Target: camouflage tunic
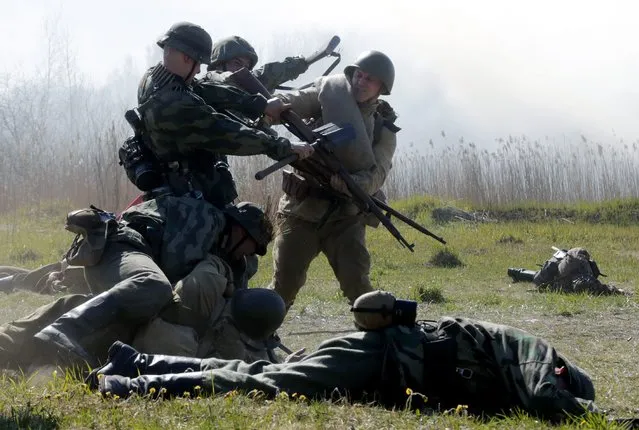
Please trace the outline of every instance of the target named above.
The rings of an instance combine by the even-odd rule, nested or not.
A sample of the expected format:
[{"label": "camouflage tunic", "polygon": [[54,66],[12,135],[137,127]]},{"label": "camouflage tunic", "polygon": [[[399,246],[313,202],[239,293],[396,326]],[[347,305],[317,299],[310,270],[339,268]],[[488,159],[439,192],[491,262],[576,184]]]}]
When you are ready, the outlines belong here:
[{"label": "camouflage tunic", "polygon": [[[195,393],[197,386],[204,392],[220,394],[235,390],[247,393],[253,390],[261,391],[270,397],[282,392],[302,394],[309,398],[324,399],[345,396],[350,400],[371,400],[378,397],[386,406],[402,408],[406,406],[406,388],[431,396],[424,406],[439,409],[438,397],[448,400],[442,406],[466,404],[472,412],[494,413],[519,408],[531,414],[549,418],[558,418],[597,410],[593,403],[594,391],[590,378],[580,369],[556,353],[555,349],[542,339],[515,328],[467,319],[443,317],[429,329],[436,334],[453,340],[452,356],[444,361],[445,354],[433,355],[435,341],[417,326],[413,328],[394,326],[378,331],[359,332],[324,341],[317,350],[297,362],[274,364],[262,361],[250,364],[237,360],[207,359],[192,363],[194,372],[166,375],[143,375],[132,379],[110,376],[103,378],[101,391],[126,396],[130,391],[146,395],[152,387],[157,392],[164,387],[170,394],[179,396],[186,392]],[[570,373],[570,391],[563,387],[554,369],[563,367]],[[440,374],[437,383],[428,370],[431,365],[450,369],[449,373]],[[403,395],[384,400],[389,390]],[[393,390],[393,385],[403,390]]]},{"label": "camouflage tunic", "polygon": [[598,269],[593,270],[594,263],[590,258],[590,254],[584,248],[572,248],[563,255],[556,254],[544,263],[543,267],[534,276],[533,281],[537,286],[540,291],[551,291],[569,293],[586,293],[596,295],[606,295],[627,294],[624,290],[603,283],[597,279],[599,275]]},{"label": "camouflage tunic", "polygon": [[144,124],[149,146],[161,162],[167,163],[176,161],[181,163],[180,169],[188,169],[191,186],[203,193],[205,199],[215,204],[219,201],[215,187],[220,181],[220,173],[215,167],[217,162],[226,160],[225,155],[236,155],[240,156],[264,154],[276,159],[282,158],[290,154],[290,143],[285,138],[278,138],[243,125],[216,111],[199,96],[179,77],[170,72],[163,65],[159,64],[149,70],[142,79],[138,93],[139,110]]}]

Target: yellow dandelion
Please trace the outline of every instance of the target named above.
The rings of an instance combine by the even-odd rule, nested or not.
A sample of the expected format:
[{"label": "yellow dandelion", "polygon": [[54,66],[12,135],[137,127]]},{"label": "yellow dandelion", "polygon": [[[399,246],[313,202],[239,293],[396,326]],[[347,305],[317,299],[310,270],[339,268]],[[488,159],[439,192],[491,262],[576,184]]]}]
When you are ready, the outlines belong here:
[{"label": "yellow dandelion", "polygon": [[167,389],[163,387],[162,387],[159,392],[159,394],[165,394],[167,391]]},{"label": "yellow dandelion", "polygon": [[302,401],[306,401],[307,399],[307,397],[306,396],[302,394],[302,395],[299,396],[299,400]]},{"label": "yellow dandelion", "polygon": [[188,398],[190,398],[190,392],[186,391],[184,392],[183,393],[183,397]]},{"label": "yellow dandelion", "polygon": [[156,393],[156,389],[153,387],[152,386],[149,390],[149,394],[153,395],[154,394]]},{"label": "yellow dandelion", "polygon": [[200,391],[201,390],[201,386],[197,385],[194,387],[195,392],[196,391]]},{"label": "yellow dandelion", "polygon": [[406,395],[410,395],[409,396],[413,394],[413,392],[411,388],[406,388]]},{"label": "yellow dandelion", "polygon": [[458,414],[460,414],[468,409],[468,405],[464,405],[460,404],[455,408],[455,413]]},{"label": "yellow dandelion", "polygon": [[113,395],[113,399],[116,400],[120,398],[121,397],[117,395]]}]

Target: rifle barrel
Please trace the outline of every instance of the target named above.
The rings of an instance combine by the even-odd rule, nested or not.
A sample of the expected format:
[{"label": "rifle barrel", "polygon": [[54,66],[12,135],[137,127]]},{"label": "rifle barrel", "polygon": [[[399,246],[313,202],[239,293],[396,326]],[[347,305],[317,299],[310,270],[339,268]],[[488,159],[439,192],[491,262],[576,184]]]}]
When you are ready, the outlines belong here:
[{"label": "rifle barrel", "polygon": [[371,198],[375,204],[379,207],[420,232],[433,238],[443,244],[447,243],[443,238],[438,236],[431,232],[427,229],[404,215],[391,207],[376,197],[371,196]]}]

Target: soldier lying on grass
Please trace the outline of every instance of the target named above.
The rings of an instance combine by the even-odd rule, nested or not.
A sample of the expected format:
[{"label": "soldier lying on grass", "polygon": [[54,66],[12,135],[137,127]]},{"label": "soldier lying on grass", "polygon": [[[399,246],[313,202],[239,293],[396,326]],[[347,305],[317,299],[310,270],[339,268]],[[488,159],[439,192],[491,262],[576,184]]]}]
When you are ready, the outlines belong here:
[{"label": "soldier lying on grass", "polygon": [[117,341],[110,349],[110,362],[91,373],[88,383],[105,395],[127,397],[133,393],[154,397],[161,394],[167,396],[222,394],[236,390],[246,393],[256,390],[271,398],[281,392],[303,395],[310,399],[329,399],[338,394],[354,401],[376,401],[387,407],[424,406],[437,410],[466,405],[471,413],[491,414],[518,409],[550,420],[597,410],[594,404],[595,392],[591,379],[585,372],[559,353],[545,340],[516,328],[463,318],[444,317],[436,321],[415,321],[417,303],[398,299],[389,293],[376,291],[361,296],[354,302],[355,324],[361,331],[323,342],[314,353],[278,364],[261,361],[250,364],[238,360],[198,359],[184,357],[141,354],[129,346]]}]

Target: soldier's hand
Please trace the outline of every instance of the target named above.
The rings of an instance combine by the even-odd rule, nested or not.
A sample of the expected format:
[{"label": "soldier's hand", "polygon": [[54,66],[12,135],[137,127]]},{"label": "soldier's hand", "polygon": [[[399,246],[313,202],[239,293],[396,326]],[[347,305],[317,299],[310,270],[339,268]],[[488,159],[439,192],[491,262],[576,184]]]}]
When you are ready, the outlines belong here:
[{"label": "soldier's hand", "polygon": [[337,174],[333,174],[330,179],[330,184],[332,188],[339,192],[350,196],[351,195],[346,184],[342,178]]},{"label": "soldier's hand", "polygon": [[291,142],[291,150],[293,153],[298,155],[299,159],[303,159],[308,157],[312,155],[315,149],[309,144],[305,142]]},{"label": "soldier's hand", "polygon": [[291,105],[276,97],[274,97],[268,100],[267,105],[264,111],[264,113],[275,121],[279,121],[281,113],[291,108]]},{"label": "soldier's hand", "polygon": [[292,353],[287,356],[284,360],[285,363],[297,362],[301,360],[306,356],[305,352],[305,348],[301,348],[301,349]]}]

